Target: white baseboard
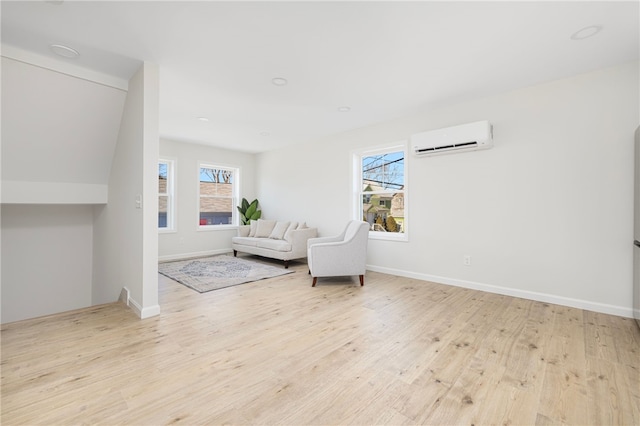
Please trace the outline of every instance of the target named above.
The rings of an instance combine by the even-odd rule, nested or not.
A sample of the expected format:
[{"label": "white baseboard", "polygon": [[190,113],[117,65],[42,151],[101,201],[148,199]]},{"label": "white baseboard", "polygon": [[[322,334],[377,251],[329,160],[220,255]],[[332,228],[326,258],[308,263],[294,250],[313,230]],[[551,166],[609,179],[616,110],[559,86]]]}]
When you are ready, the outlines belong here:
[{"label": "white baseboard", "polygon": [[156,305],[148,307],[142,309],[141,312],[140,317],[141,319],[145,319],[151,317],[156,316],[160,314],[160,307],[159,305]]},{"label": "white baseboard", "polygon": [[213,250],[197,252],[186,253],[170,255],[159,256],[158,258],[159,262],[162,262],[178,260],[183,260],[191,258],[210,256],[222,254],[231,253],[233,249],[216,249],[218,250]]},{"label": "white baseboard", "polygon": [[128,305],[136,314],[140,319],[144,319],[155,316],[160,314],[160,306],[158,305],[142,308],[140,304],[130,297],[128,300]]},{"label": "white baseboard", "polygon": [[160,305],[155,305],[150,307],[142,308],[138,302],[131,298],[130,292],[127,287],[123,287],[119,296],[119,300],[125,303],[130,309],[134,311],[137,316],[142,319],[148,318],[154,316],[159,315],[160,311]]},{"label": "white baseboard", "polygon": [[127,304],[134,312],[139,318],[143,318],[141,316],[142,312],[142,308],[134,299],[130,298],[128,300],[128,304]]},{"label": "white baseboard", "polygon": [[492,293],[522,298],[532,300],[560,305],[602,313],[623,317],[633,318],[633,312],[632,308],[628,308],[560,296],[549,294],[516,289],[450,278],[383,267],[371,265],[367,265],[367,270],[433,282]]}]

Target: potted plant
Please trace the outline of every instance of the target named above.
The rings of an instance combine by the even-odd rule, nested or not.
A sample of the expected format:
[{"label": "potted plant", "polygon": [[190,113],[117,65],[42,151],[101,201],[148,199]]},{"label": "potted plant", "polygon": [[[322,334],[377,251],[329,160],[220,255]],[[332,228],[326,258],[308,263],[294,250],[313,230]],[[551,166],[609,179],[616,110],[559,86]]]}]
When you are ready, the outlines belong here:
[{"label": "potted plant", "polygon": [[258,220],[261,216],[261,210],[258,210],[258,200],[254,199],[250,204],[245,198],[243,198],[240,206],[236,206],[240,214],[240,218],[242,225],[248,225],[253,220]]}]

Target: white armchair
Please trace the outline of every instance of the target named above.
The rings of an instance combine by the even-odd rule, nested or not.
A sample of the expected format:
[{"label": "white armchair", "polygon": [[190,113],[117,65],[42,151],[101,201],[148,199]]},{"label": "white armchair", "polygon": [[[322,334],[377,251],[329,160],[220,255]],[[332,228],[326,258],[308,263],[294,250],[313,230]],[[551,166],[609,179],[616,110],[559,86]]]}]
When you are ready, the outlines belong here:
[{"label": "white armchair", "polygon": [[313,279],[311,287],[315,287],[318,277],[359,275],[360,286],[363,286],[366,267],[366,260],[369,226],[368,222],[353,220],[348,223],[345,229],[340,235],[329,237],[310,238],[307,242],[307,255],[309,271]]}]

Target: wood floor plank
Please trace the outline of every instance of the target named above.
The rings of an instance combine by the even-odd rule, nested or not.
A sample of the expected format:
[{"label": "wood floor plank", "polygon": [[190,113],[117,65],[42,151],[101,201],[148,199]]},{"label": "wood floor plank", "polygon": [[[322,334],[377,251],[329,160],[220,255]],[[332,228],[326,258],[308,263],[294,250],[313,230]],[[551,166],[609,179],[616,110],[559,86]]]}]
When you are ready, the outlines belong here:
[{"label": "wood floor plank", "polygon": [[634,367],[640,368],[640,338],[637,332],[637,325],[633,319],[623,319],[609,315],[598,314],[586,311],[585,314],[585,332],[591,337],[586,340],[586,356],[609,360],[614,360],[619,363]]},{"label": "wood floor plank", "polygon": [[585,330],[583,317],[584,312],[574,308],[554,306],[555,316],[552,337],[542,351],[545,364],[543,389],[538,412],[549,419],[565,424],[588,424],[588,410],[586,368]]},{"label": "wood floor plank", "polygon": [[[636,369],[599,358],[587,358],[588,385],[587,392],[589,417],[593,424],[607,424],[630,425],[640,417],[640,405],[636,403],[640,398],[640,375]],[[629,406],[631,411],[621,410],[624,406]],[[629,390],[627,392],[620,390]]]},{"label": "wood floor plank", "polygon": [[5,425],[124,424],[339,424],[370,425],[389,424],[640,424],[639,330],[632,320],[580,310],[368,271],[364,288],[352,277],[325,278],[313,289],[304,262],[292,262],[293,274],[201,294],[159,275],[161,315],[140,321],[124,304],[114,303],[1,326],[1,423]]}]

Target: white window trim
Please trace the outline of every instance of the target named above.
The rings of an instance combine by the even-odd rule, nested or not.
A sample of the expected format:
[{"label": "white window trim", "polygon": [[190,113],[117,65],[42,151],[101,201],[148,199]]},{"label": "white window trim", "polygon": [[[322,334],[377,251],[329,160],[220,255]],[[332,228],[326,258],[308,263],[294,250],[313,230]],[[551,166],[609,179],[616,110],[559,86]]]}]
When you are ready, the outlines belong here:
[{"label": "white window trim", "polygon": [[[173,233],[177,232],[177,210],[175,206],[176,194],[177,159],[169,157],[161,157],[158,162],[167,164],[167,207],[167,228],[162,228],[158,227],[158,233]],[[158,199],[161,194],[158,192]]]},{"label": "white window trim", "polygon": [[[236,229],[239,227],[239,216],[237,212],[236,206],[238,203],[240,190],[240,176],[241,168],[237,166],[219,163],[203,161],[199,161],[197,168],[197,184],[196,215],[197,231],[214,231]],[[234,174],[234,179],[232,201],[232,224],[218,225],[200,225],[200,172],[200,168],[213,168],[231,170]]]},{"label": "white window trim", "polygon": [[[358,220],[362,220],[362,197],[361,193],[362,183],[362,157],[367,156],[402,151],[404,152],[404,188],[402,192],[404,193],[404,220],[405,228],[403,233],[393,233],[373,231],[369,230],[369,239],[408,242],[410,229],[409,225],[409,198],[408,194],[409,182],[409,165],[408,142],[405,140],[378,146],[355,150],[352,151],[352,218]],[[383,193],[387,193],[390,191],[375,191],[370,194]]]}]

